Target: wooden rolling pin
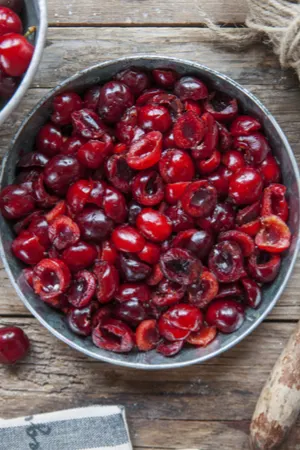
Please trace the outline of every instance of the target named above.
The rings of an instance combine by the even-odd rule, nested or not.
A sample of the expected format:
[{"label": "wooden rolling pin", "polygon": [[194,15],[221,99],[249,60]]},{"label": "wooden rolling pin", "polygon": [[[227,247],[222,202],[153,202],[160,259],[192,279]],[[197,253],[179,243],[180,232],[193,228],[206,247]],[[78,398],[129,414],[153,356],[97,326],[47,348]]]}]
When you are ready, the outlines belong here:
[{"label": "wooden rolling pin", "polygon": [[300,323],[299,321],[295,330],[277,361],[260,395],[252,420],[250,428],[250,444],[252,450],[269,450],[279,448],[297,419],[300,409]]}]

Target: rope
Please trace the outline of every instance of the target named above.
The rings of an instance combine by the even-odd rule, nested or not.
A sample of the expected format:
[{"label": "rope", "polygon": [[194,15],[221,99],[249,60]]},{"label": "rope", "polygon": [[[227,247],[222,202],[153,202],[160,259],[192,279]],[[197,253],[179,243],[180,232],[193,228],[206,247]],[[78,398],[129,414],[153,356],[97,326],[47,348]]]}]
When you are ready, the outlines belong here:
[{"label": "rope", "polygon": [[[236,29],[234,33],[230,33],[228,29],[227,30],[218,26],[208,17],[204,16],[205,21],[209,28],[214,32],[215,40],[225,45],[237,50],[241,50],[252,44],[262,40],[272,45],[275,53],[279,58],[280,63],[282,67],[291,67],[295,69],[300,80],[300,0],[247,0],[249,11],[245,22],[246,28]],[[203,16],[201,9],[200,14]]]}]

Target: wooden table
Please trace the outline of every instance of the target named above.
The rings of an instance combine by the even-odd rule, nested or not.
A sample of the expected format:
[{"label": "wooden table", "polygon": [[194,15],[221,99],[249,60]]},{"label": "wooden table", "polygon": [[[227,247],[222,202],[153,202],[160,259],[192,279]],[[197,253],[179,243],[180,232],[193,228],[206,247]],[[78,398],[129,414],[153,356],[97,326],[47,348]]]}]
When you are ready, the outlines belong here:
[{"label": "wooden table", "polygon": [[[288,286],[276,307],[260,327],[235,348],[204,364],[171,371],[144,372],[115,367],[89,359],[59,341],[38,323],[24,307],[11,286],[4,269],[0,269],[0,325],[14,324],[22,326],[29,334],[32,344],[31,356],[13,368],[0,368],[0,393],[1,415],[6,418],[15,416],[94,404],[122,404],[126,407],[134,449],[164,449],[239,450],[248,448],[247,437],[250,419],[259,393],[268,374],[300,315],[300,268],[299,263]],[[47,44],[40,69],[31,88],[19,108],[1,128],[1,156],[6,150],[10,140],[22,120],[40,98],[51,88],[77,71],[100,61],[140,53],[170,55],[197,61],[224,72],[245,86],[261,99],[274,115],[287,135],[296,155],[300,159],[300,92],[298,80],[291,71],[282,71],[271,50],[261,45],[239,53],[222,49],[213,42],[212,32],[203,26],[198,4],[221,24],[243,23],[247,9],[245,0],[175,0],[162,2],[158,0],[49,0],[49,27]],[[300,449],[300,428],[292,434],[284,449]]]}]

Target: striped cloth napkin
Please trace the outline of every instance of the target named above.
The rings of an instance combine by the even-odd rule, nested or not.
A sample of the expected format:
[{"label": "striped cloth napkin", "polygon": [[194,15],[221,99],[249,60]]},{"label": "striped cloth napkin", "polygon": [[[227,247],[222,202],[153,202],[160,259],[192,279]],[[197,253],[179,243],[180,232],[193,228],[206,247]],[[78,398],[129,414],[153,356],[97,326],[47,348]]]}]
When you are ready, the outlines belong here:
[{"label": "striped cloth napkin", "polygon": [[0,420],[0,450],[132,450],[125,414],[125,407],[117,406],[91,406],[91,407],[72,409],[20,418],[7,420]]}]

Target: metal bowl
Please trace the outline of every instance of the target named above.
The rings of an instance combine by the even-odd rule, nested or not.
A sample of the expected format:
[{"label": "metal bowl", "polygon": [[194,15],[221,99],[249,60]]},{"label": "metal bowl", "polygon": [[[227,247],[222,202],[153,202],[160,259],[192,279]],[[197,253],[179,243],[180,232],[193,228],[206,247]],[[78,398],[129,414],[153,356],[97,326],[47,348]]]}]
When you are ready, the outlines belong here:
[{"label": "metal bowl", "polygon": [[18,105],[31,84],[36,73],[41,59],[46,39],[47,25],[47,11],[46,0],[24,0],[24,7],[21,16],[24,30],[31,26],[37,26],[34,43],[35,48],[33,56],[28,69],[25,74],[16,91],[9,101],[2,106],[0,112],[0,126]]},{"label": "metal bowl", "polygon": [[21,126],[11,145],[10,149],[3,162],[1,177],[1,188],[13,182],[19,153],[22,149],[31,150],[34,142],[34,137],[39,129],[49,117],[53,96],[65,90],[76,90],[80,92],[93,84],[105,82],[121,70],[132,66],[149,69],[161,67],[174,69],[181,74],[193,74],[202,79],[211,87],[225,91],[237,99],[244,113],[252,114],[260,120],[274,152],[280,163],[283,175],[283,181],[287,188],[290,205],[290,214],[289,225],[293,235],[291,247],[283,259],[279,275],[271,285],[263,289],[263,302],[258,310],[248,310],[245,322],[239,330],[229,335],[220,334],[207,348],[186,348],[177,355],[171,358],[167,358],[153,351],[146,353],[117,354],[99,349],[92,344],[90,338],[81,338],[72,333],[68,328],[62,315],[49,307],[38,299],[26,284],[21,274],[22,266],[11,253],[11,244],[13,237],[13,233],[8,223],[1,216],[0,221],[0,252],[12,283],[22,301],[44,326],[60,339],[72,347],[96,359],[124,366],[142,369],[161,369],[181,367],[204,361],[218,355],[238,343],[257,327],[271,310],[279,298],[291,274],[296,259],[299,240],[299,207],[300,189],[298,168],[292,151],[284,134],[272,115],[260,102],[257,98],[241,86],[224,75],[199,64],[181,59],[156,56],[140,56],[136,57],[128,57],[95,65],[76,74],[51,91],[41,100]]}]

